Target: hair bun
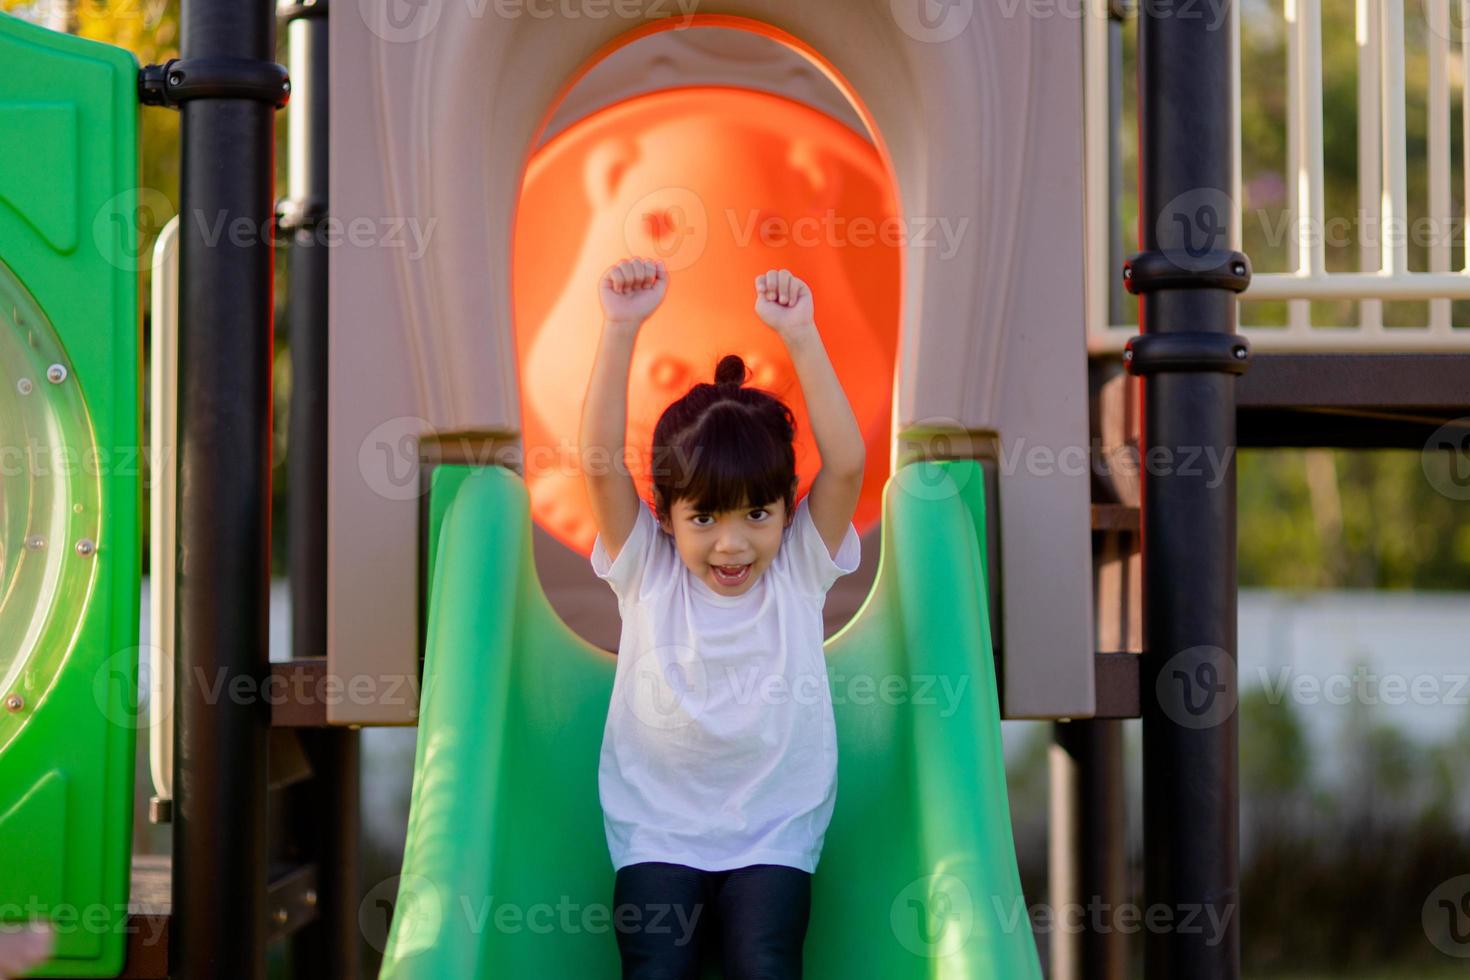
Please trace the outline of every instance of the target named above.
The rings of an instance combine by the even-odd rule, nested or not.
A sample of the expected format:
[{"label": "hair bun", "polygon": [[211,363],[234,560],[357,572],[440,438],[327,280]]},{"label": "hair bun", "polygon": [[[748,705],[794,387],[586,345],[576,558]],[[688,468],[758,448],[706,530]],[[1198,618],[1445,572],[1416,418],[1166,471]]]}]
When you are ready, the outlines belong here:
[{"label": "hair bun", "polygon": [[715,371],[715,384],[729,384],[740,385],[744,383],[746,376],[746,367],[742,358],[737,355],[731,354],[723,357],[719,362]]}]

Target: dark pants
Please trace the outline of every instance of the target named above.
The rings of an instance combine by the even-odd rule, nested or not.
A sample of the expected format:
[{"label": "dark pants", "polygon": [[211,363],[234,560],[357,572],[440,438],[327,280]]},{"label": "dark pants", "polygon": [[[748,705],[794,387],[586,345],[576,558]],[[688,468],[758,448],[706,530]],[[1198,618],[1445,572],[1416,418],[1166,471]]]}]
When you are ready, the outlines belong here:
[{"label": "dark pants", "polygon": [[810,912],[811,874],[796,868],[764,864],[717,872],[705,871],[673,863],[645,862],[619,868],[615,876],[613,920],[621,957],[623,980],[698,980],[701,948],[717,941],[726,980],[789,980],[802,976],[802,950]]}]

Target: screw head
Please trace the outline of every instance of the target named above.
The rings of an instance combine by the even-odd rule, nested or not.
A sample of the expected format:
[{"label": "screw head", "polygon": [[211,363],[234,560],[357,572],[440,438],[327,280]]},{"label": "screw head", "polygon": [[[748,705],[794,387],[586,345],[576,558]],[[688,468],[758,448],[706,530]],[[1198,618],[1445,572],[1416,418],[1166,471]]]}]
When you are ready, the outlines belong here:
[{"label": "screw head", "polygon": [[24,699],[19,693],[12,693],[7,695],[4,702],[7,710],[12,713],[19,712],[24,706]]},{"label": "screw head", "polygon": [[1130,349],[1126,349],[1123,353],[1123,359],[1126,361],[1131,361],[1134,356],[1134,351]]},{"label": "screw head", "polygon": [[278,908],[274,911],[273,918],[277,925],[285,925],[288,920],[288,914],[284,908]]},{"label": "screw head", "polygon": [[75,547],[77,553],[83,557],[89,557],[95,553],[96,547],[95,542],[88,538],[85,538],[78,541]]},{"label": "screw head", "polygon": [[1237,360],[1244,360],[1247,356],[1247,349],[1243,347],[1234,347],[1232,353]]},{"label": "screw head", "polygon": [[47,377],[50,382],[54,384],[58,384],[66,380],[68,372],[65,366],[58,363],[50,366],[47,371]]},{"label": "screw head", "polygon": [[1132,271],[1131,266],[1125,266],[1123,270],[1123,279],[1132,279]]},{"label": "screw head", "polygon": [[172,86],[177,86],[183,83],[184,77],[184,73],[177,71],[169,73],[168,80],[168,84]]},{"label": "screw head", "polygon": [[1236,263],[1233,267],[1233,272],[1237,275],[1244,275],[1246,270],[1244,264]]},{"label": "screw head", "polygon": [[315,889],[308,889],[304,894],[304,898],[305,902],[308,907],[315,907],[318,902],[318,895]]},{"label": "screw head", "polygon": [[23,396],[31,393],[34,388],[34,383],[28,378],[19,378],[16,384],[17,391]]}]

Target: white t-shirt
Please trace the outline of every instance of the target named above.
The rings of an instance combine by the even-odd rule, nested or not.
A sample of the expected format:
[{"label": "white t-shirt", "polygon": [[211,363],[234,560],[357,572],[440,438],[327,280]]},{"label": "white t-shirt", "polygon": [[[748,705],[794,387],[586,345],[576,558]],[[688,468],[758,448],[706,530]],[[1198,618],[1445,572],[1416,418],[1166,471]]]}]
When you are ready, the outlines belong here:
[{"label": "white t-shirt", "polygon": [[836,796],[837,742],[823,644],[823,608],[827,591],[839,576],[855,571],[860,561],[859,537],[850,523],[835,561],[814,526],[804,497],[773,561],[744,594],[723,597],[690,572],[646,505],[640,502],[636,525],[612,563],[599,535],[593,544],[592,567],[618,595],[622,626],[615,676],[600,758],[599,793],[613,869],[645,861],[672,862],[715,872],[764,862],[815,871]]}]

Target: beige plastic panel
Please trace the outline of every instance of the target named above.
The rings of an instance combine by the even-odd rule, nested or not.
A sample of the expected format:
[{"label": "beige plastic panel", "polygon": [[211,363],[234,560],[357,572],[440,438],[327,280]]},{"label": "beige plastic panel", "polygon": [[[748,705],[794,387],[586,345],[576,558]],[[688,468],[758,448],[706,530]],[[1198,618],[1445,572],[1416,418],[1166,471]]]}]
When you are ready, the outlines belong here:
[{"label": "beige plastic panel", "polygon": [[[363,0],[331,18],[331,213],[343,235],[331,258],[328,654],[333,674],[369,676],[385,693],[394,676],[416,676],[420,482],[413,445],[420,433],[468,433],[515,440],[519,404],[509,290],[511,228],[524,165],[539,140],[538,127],[581,69],[622,41],[680,23],[733,26],[756,20],[819,52],[868,113],[891,164],[909,227],[899,373],[895,380],[895,429],[932,426],[1001,433],[1000,519],[1004,566],[1004,710],[1010,717],[1088,717],[1094,712],[1088,467],[1027,464],[1028,450],[1088,446],[1082,282],[1081,24],[1071,16],[1036,17],[988,3],[948,5],[932,29],[917,19],[918,3],[865,0],[700,4],[697,20],[685,22],[675,1],[646,3],[649,18],[618,17],[619,4],[596,8],[606,16],[539,17],[522,4],[401,4]],[[333,723],[413,723],[413,699],[348,697],[328,706]],[[608,70],[606,91],[682,85],[677,59],[642,73],[622,65]],[[588,85],[547,126],[562,127],[611,100]],[[774,90],[819,104],[821,86],[796,76]]]}]

